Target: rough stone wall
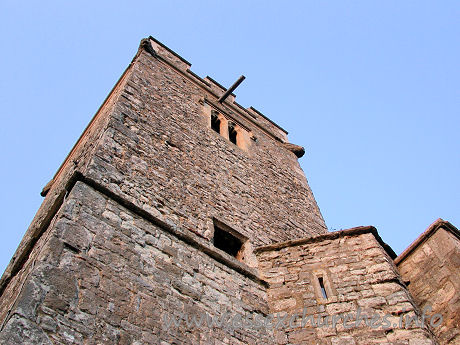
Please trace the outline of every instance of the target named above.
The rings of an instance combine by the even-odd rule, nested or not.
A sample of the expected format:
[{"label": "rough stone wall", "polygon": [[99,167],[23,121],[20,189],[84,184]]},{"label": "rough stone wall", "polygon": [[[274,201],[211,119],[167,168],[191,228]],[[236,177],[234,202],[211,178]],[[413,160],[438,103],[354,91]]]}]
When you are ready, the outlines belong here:
[{"label": "rough stone wall", "polygon": [[[271,313],[289,314],[288,321],[295,313],[299,315],[292,324],[276,334],[277,344],[326,344],[330,345],[347,344],[409,344],[418,345],[435,343],[429,330],[413,325],[406,329],[406,316],[415,316],[417,311],[408,291],[402,283],[392,260],[379,243],[372,232],[354,229],[325,235],[316,238],[259,248],[257,252],[262,276],[271,284],[268,294]],[[320,316],[322,325],[325,321],[328,327],[313,327],[307,316],[313,317],[316,323]],[[376,315],[374,327],[364,324],[364,316],[371,318]],[[323,297],[318,277],[322,278],[327,298]],[[302,318],[307,326],[301,327]],[[357,319],[361,320],[360,325],[356,323]]]},{"label": "rough stone wall", "polygon": [[207,120],[203,114],[203,99],[215,103],[216,97],[204,88],[160,59],[143,50],[134,64],[133,71],[121,96],[111,116],[109,124],[88,168],[84,174],[158,217],[183,227],[208,239],[212,238],[212,218],[216,217],[252,240],[255,246],[302,237],[325,233],[326,228],[309,186],[294,153],[286,149],[281,142],[235,111],[234,107],[223,105],[219,106],[233,116],[257,138],[257,142],[253,141],[247,152],[241,149],[207,127]]},{"label": "rough stone wall", "polygon": [[269,312],[266,300],[265,285],[250,275],[241,274],[224,263],[240,265],[235,259],[218,250],[213,254],[213,248],[197,249],[197,243],[205,247],[207,242],[194,235],[181,235],[180,229],[165,229],[138,215],[135,209],[131,210],[122,206],[106,195],[81,182],[77,182],[50,226],[32,252],[28,262],[34,267],[28,276],[0,335],[0,344],[228,344],[273,344],[273,338],[269,333],[252,330],[227,330],[222,327],[198,329],[181,324],[168,330],[164,328],[163,314],[168,313],[177,317],[182,313],[199,315],[204,312],[216,317],[228,311],[231,315],[263,314]]},{"label": "rough stone wall", "polygon": [[440,227],[425,241],[421,244],[402,261],[398,262],[398,268],[403,279],[409,283],[408,288],[421,310],[428,307],[432,308],[430,314],[439,313],[443,316],[443,322],[440,327],[434,328],[434,332],[439,337],[441,344],[460,344],[460,240],[449,231]]},{"label": "rough stone wall", "polygon": [[[257,138],[247,151],[242,150],[209,129],[203,113],[203,102],[215,103],[217,93],[224,91],[214,81],[201,79],[188,70],[189,65],[169,53],[154,57],[141,48],[128,68],[71,152],[48,187],[46,197],[0,282],[0,318],[3,339],[31,338],[36,343],[80,341],[90,336],[105,341],[128,336],[111,320],[114,302],[107,302],[112,296],[103,297],[110,289],[94,292],[104,286],[88,280],[97,279],[92,268],[82,265],[83,254],[101,255],[123,261],[125,252],[96,253],[94,248],[113,237],[122,236],[117,227],[99,232],[104,226],[95,223],[90,208],[98,209],[97,201],[108,203],[93,193],[90,198],[80,193],[81,200],[63,199],[76,181],[92,181],[116,200],[137,207],[146,219],[154,218],[166,221],[169,227],[191,230],[184,238],[194,233],[208,240],[212,237],[212,218],[218,218],[252,240],[255,245],[326,232],[326,227],[296,156],[283,145],[286,141],[286,133],[254,109],[242,109],[230,95],[231,103],[218,106],[225,114],[234,118]],[[195,287],[209,279],[210,286],[224,288],[224,302],[227,306],[225,292],[238,313],[247,312],[249,304],[257,311],[264,310],[263,289],[251,269],[220,252],[208,242],[203,242],[190,257],[220,257],[217,264],[209,263],[212,271],[219,271],[219,277],[199,275]],[[256,338],[264,341],[269,336],[236,331],[229,335],[213,336],[214,341],[252,343]],[[108,311],[95,315],[86,307],[80,308],[79,303],[84,299],[99,311],[98,303],[111,303]],[[66,213],[75,204],[86,212],[80,219]],[[253,279],[242,284],[227,266]],[[95,258],[108,266],[98,267],[100,275],[113,273],[109,262]],[[125,262],[127,274],[138,275],[136,261],[130,270]],[[197,269],[182,262],[183,272]],[[182,342],[190,337],[189,333],[176,336]],[[212,288],[203,288],[202,295],[213,294]],[[145,327],[138,321],[129,321],[137,327]],[[94,295],[85,298],[86,291],[92,291]],[[162,255],[166,256],[178,253],[174,250]],[[95,283],[94,290],[86,285]],[[175,302],[183,300],[175,295]],[[180,291],[172,285],[172,291]]]}]

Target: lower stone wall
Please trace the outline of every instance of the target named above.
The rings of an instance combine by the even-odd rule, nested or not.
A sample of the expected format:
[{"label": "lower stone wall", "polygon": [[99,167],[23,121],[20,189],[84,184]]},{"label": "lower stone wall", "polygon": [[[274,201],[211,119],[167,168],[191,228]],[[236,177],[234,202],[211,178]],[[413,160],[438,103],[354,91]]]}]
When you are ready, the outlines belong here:
[{"label": "lower stone wall", "polygon": [[277,344],[326,344],[330,345],[349,344],[408,344],[412,345],[435,344],[431,331],[422,326],[408,325],[406,317],[416,317],[418,313],[409,293],[401,281],[392,260],[378,241],[373,228],[362,228],[333,233],[314,238],[258,248],[257,254],[262,275],[270,284],[268,294],[271,311],[281,320],[286,315],[284,324],[280,324],[276,334]]},{"label": "lower stone wall", "polygon": [[[46,241],[35,257],[34,263],[22,286],[20,294],[14,297],[15,302],[0,334],[0,343],[5,344],[229,344],[274,344],[273,334],[262,329],[244,328],[241,320],[267,314],[266,286],[248,271],[247,275],[235,259],[225,257],[225,253],[207,254],[202,250],[197,249],[192,240],[185,241],[129,210],[105,195],[82,182],[77,182],[58,213],[56,220],[45,234]],[[202,315],[216,317],[225,317],[224,326],[208,327],[204,318],[204,326],[199,327],[188,325],[182,318],[195,316],[198,323]],[[0,303],[6,304],[5,298],[12,299],[11,295],[1,295]],[[234,259],[233,268],[224,263]]]},{"label": "lower stone wall", "polygon": [[254,270],[214,247],[207,241],[191,233],[157,221],[146,213],[92,182],[83,178],[71,190],[48,228],[37,242],[20,271],[12,278],[0,297],[0,344],[281,344],[325,344],[329,345],[372,344],[424,345],[437,343],[433,334],[420,320],[421,315],[374,229],[370,228],[352,229],[311,238],[261,247],[256,250],[263,281]]}]

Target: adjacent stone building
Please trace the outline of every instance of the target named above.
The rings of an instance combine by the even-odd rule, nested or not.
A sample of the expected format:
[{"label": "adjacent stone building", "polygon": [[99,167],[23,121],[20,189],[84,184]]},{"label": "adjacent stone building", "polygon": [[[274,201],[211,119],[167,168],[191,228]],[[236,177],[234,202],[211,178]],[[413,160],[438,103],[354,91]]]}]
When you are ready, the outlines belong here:
[{"label": "adjacent stone building", "polygon": [[[431,324],[419,321],[423,316],[415,301],[424,304],[425,299],[412,298],[419,290],[409,292],[393,261],[397,255],[381,240],[374,227],[363,227],[329,233],[298,161],[304,149],[287,141],[287,132],[252,107],[244,108],[235,101],[235,96],[210,77],[202,78],[191,72],[189,62],[151,37],[142,41],[139,50],[54,177],[42,191],[43,202],[0,281],[0,344],[415,344],[439,344]],[[443,327],[457,327],[458,294],[457,300]],[[450,274],[458,274],[458,261],[452,260]],[[434,294],[440,294],[434,285],[430,285]],[[450,294],[447,282],[442,288]]]},{"label": "adjacent stone building", "polygon": [[435,333],[443,344],[460,344],[460,233],[453,225],[439,218],[402,253],[394,260],[400,272],[416,302],[421,309],[441,314],[444,321],[439,327],[434,328]]}]

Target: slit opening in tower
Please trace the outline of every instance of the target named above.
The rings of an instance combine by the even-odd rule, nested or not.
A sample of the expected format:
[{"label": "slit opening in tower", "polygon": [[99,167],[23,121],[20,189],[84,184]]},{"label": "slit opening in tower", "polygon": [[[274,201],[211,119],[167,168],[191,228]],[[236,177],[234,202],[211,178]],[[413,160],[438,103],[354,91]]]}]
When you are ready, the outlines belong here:
[{"label": "slit opening in tower", "polygon": [[236,145],[237,145],[237,131],[235,129],[235,125],[233,123],[229,123],[229,129],[228,127],[229,137],[229,141]]},{"label": "slit opening in tower", "polygon": [[220,128],[221,122],[218,116],[217,112],[215,112],[213,111],[211,115],[211,128],[216,132],[220,134]]},{"label": "slit opening in tower", "polygon": [[239,238],[226,229],[218,223],[214,222],[214,235],[213,242],[215,247],[221,250],[234,257],[237,257],[239,252],[242,250],[244,242]]},{"label": "slit opening in tower", "polygon": [[320,285],[321,293],[323,298],[326,299],[328,298],[327,293],[325,288],[324,283],[323,277],[318,277],[319,285]]}]

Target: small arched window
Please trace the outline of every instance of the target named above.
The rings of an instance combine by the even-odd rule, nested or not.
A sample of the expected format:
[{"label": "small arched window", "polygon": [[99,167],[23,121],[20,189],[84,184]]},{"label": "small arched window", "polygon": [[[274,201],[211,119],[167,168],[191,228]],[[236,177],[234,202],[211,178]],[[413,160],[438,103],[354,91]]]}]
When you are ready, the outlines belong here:
[{"label": "small arched window", "polygon": [[229,122],[228,130],[229,136],[229,141],[236,145],[237,145],[237,134],[238,134],[235,128],[235,124],[231,122]]},{"label": "small arched window", "polygon": [[220,134],[220,128],[221,122],[218,116],[218,113],[214,111],[212,111],[211,116],[211,128],[215,131]]},{"label": "small arched window", "polygon": [[249,130],[242,124],[236,121],[239,121],[233,118],[234,114],[232,112],[231,116],[227,114],[223,114],[220,110],[212,109],[210,105],[206,105],[205,111],[203,112],[206,117],[207,128],[210,128],[221,136],[229,141],[233,144],[245,151],[248,151],[250,141],[253,137]]}]

